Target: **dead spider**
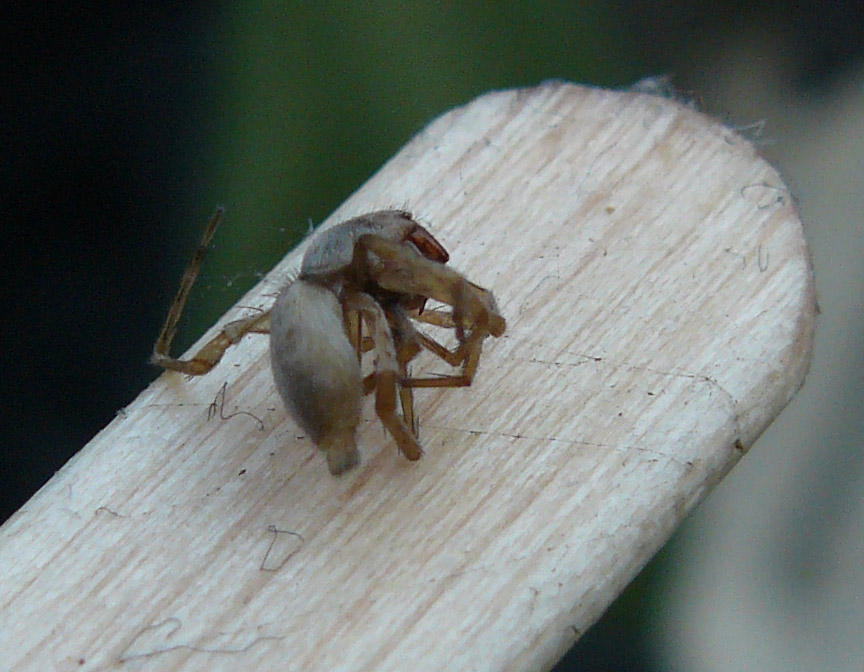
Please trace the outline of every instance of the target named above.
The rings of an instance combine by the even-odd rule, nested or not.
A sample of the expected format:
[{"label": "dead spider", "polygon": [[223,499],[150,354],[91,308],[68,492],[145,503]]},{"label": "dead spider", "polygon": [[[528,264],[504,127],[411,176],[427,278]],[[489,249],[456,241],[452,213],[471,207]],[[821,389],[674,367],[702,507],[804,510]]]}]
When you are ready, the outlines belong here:
[{"label": "dead spider", "polygon": [[[444,247],[407,212],[398,210],[379,211],[350,219],[315,235],[304,256],[298,278],[284,287],[270,310],[228,324],[189,361],[170,357],[170,346],[190,290],[196,280],[208,246],[223,213],[220,208],[209,223],[199,248],[187,269],[150,360],[161,367],[192,375],[203,375],[213,368],[228,348],[248,333],[270,333],[271,365],[277,388],[292,416],[326,454],[330,473],[339,475],[360,463],[354,435],[361,418],[361,397],[374,391],[376,413],[407,459],[416,461],[421,455],[413,406],[413,387],[458,387],[471,385],[479,362],[483,342],[488,335],[501,336],[507,323],[499,313],[492,293],[474,284],[445,265],[449,257]],[[457,375],[422,378],[409,377],[408,365],[424,348],[460,371]],[[414,328],[413,320],[454,330],[458,344],[453,351]],[[364,377],[361,368],[362,352],[374,350],[374,372]],[[451,311],[423,310],[429,298],[450,306]],[[396,413],[397,394],[403,414]]]}]

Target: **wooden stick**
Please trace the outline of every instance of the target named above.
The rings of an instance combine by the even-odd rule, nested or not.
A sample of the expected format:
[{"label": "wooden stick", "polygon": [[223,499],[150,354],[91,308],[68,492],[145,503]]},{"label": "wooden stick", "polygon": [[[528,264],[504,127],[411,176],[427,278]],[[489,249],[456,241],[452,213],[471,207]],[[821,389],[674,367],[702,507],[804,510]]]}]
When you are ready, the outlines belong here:
[{"label": "wooden stick", "polygon": [[[815,309],[812,269],[793,199],[778,174],[735,131],[670,99],[554,83],[531,89],[490,93],[433,121],[327,220],[327,225],[367,211],[406,204],[451,251],[451,265],[494,293],[509,325],[503,338],[488,341],[472,388],[415,390],[425,456],[415,464],[402,459],[368,406],[359,436],[363,465],[336,479],[278,402],[269,371],[266,336],[249,335],[208,375],[192,380],[171,371],[158,378],[0,529],[0,645],[6,670],[519,670],[548,668],[595,621],[709,489],[731,468],[800,387],[810,361]],[[220,325],[271,304],[279,285],[297,269],[301,249],[292,253],[220,321]]]}]

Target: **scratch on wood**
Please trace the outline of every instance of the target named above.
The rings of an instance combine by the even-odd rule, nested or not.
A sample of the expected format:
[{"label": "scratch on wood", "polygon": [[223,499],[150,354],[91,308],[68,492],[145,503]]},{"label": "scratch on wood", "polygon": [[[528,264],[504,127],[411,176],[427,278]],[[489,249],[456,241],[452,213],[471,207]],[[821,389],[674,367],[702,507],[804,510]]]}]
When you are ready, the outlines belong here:
[{"label": "scratch on wood", "polygon": [[245,415],[254,419],[258,423],[260,431],[264,431],[265,427],[262,420],[250,412],[246,411],[236,411],[225,416],[224,410],[227,388],[227,382],[224,382],[211,403],[208,408],[208,420],[212,419],[217,413],[221,420],[228,420],[241,415]]},{"label": "scratch on wood", "polygon": [[763,210],[778,205],[784,205],[786,197],[789,193],[788,189],[782,186],[771,185],[764,181],[757,183],[743,186],[740,190],[740,195],[745,198],[747,197],[746,192],[752,189],[761,189],[776,192],[776,195],[766,201],[761,200],[761,195],[757,197],[756,209]]},{"label": "scratch on wood", "polygon": [[[601,362],[610,368],[617,369],[623,368],[629,371],[642,371],[666,377],[687,379],[706,383],[713,389],[717,389],[727,401],[731,409],[730,415],[737,427],[740,422],[738,411],[738,402],[730,392],[720,384],[718,380],[704,374],[697,373],[670,371],[653,368],[649,366],[631,364],[626,361],[616,361],[612,359],[580,353],[572,353],[585,359],[581,361],[571,362],[564,362],[556,360],[548,360],[532,357],[529,362],[558,368],[565,367],[576,368],[586,363],[593,362],[597,363]],[[533,438],[533,437],[518,435],[519,438]],[[654,396],[655,392],[648,392],[649,395]],[[562,440],[547,438],[543,440]],[[765,263],[767,269],[767,254]],[[516,437],[517,435],[505,435]]]},{"label": "scratch on wood", "polygon": [[668,460],[685,468],[687,463],[660,450],[631,444],[623,444],[617,445],[592,442],[575,439],[567,439],[555,436],[544,436],[527,434],[462,428],[451,425],[433,425],[427,424],[425,427],[460,433],[467,433],[473,436],[487,436],[505,438],[517,441],[532,441],[558,443],[568,446],[585,447],[627,453],[633,452],[645,455],[651,455]]},{"label": "scratch on wood", "polygon": [[762,260],[763,256],[762,253],[763,249],[761,243],[758,247],[757,256],[757,260],[759,271],[765,273],[763,272],[767,271],[770,258],[770,255],[767,251],[765,254],[764,266]]},{"label": "scratch on wood", "polygon": [[747,260],[746,255],[738,252],[732,247],[727,247],[723,249],[723,252],[731,255],[740,256],[742,264],[742,270],[746,269],[747,265]]},{"label": "scratch on wood", "polygon": [[770,143],[763,142],[763,135],[767,125],[767,121],[763,119],[744,125],[734,125],[729,128],[734,131],[757,147]]},{"label": "scratch on wood", "polygon": [[100,506],[94,511],[94,515],[101,513],[99,512],[104,512],[109,514],[114,517],[124,518],[128,517],[123,515],[122,515],[115,511],[105,506]]},{"label": "scratch on wood", "polygon": [[564,367],[575,368],[591,362],[599,362],[603,361],[603,357],[581,354],[574,355],[583,359],[581,361],[571,362],[566,362],[547,360],[533,357],[528,360],[529,363],[543,364],[552,367],[560,368]]},{"label": "scratch on wood", "polygon": [[276,572],[280,569],[295,555],[299,552],[305,543],[304,537],[296,532],[278,529],[275,525],[268,525],[268,532],[273,535],[259,567],[260,571]]},{"label": "scratch on wood", "polygon": [[595,166],[605,154],[615,149],[619,142],[613,142],[602,149],[596,154],[584,173],[581,180],[575,186],[575,194],[583,193],[582,189],[583,185],[587,182],[593,171]]},{"label": "scratch on wood", "polygon": [[[532,296],[545,284],[550,281],[560,280],[560,274],[556,270],[556,274],[554,275],[548,273],[544,274],[526,294],[520,303],[517,310],[517,314],[521,316],[527,312],[543,305],[531,300]],[[555,284],[555,289],[560,286],[560,282]]]},{"label": "scratch on wood", "polygon": [[[256,635],[247,643],[241,646],[234,647],[226,646],[216,646],[210,647],[192,643],[167,643],[170,639],[182,629],[183,625],[182,620],[176,617],[170,617],[162,621],[146,626],[139,631],[120,656],[119,660],[120,664],[134,659],[148,658],[178,650],[186,650],[201,653],[224,654],[239,654],[248,651],[263,641],[284,639],[282,636],[268,635]],[[237,636],[230,633],[219,633],[218,637],[223,638]],[[134,652],[135,645],[141,643],[141,650]]]}]

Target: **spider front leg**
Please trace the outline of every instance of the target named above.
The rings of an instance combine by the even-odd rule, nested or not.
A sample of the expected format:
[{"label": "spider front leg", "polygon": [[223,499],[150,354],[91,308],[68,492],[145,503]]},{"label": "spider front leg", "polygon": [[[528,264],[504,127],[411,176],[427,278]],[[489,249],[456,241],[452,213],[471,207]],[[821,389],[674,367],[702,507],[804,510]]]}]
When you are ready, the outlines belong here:
[{"label": "spider front leg", "polygon": [[[461,367],[461,375],[439,376],[428,378],[409,378],[402,382],[403,387],[466,387],[471,385],[479,363],[483,343],[488,334],[485,330],[474,328],[466,337],[464,330],[460,328],[452,313],[434,310],[412,315],[413,319],[439,327],[456,329],[459,346],[454,350],[450,350],[439,342],[422,333],[417,332],[417,341],[425,348],[453,367]],[[473,285],[476,290],[489,294],[489,299],[494,306],[494,298],[484,289]]]},{"label": "spider front leg", "polygon": [[150,362],[158,366],[190,375],[203,375],[210,371],[220,360],[227,349],[238,341],[247,333],[269,333],[270,310],[266,311],[258,315],[234,321],[228,324],[189,361],[170,356],[170,348],[190,292],[198,276],[209,247],[210,242],[224,215],[224,210],[220,207],[214,214],[207,226],[201,241],[181,281],[180,287],[173,301],[162,330],[154,346]]},{"label": "spider front leg", "polygon": [[[370,383],[364,384],[365,392],[370,391],[374,386],[376,413],[397,444],[401,453],[411,461],[419,459],[423,451],[413,433],[413,400],[410,394],[401,395],[399,383],[404,377],[404,369],[406,362],[401,361],[399,352],[388,322],[387,315],[379,304],[367,294],[352,291],[343,298],[343,309],[357,312],[366,324],[373,344],[374,356],[374,371]],[[405,420],[396,413],[397,393],[402,403]],[[413,353],[408,359],[413,358]]]},{"label": "spider front leg", "polygon": [[[414,413],[412,389],[402,384],[406,379],[409,362],[422,350],[420,334],[412,327],[408,312],[397,304],[392,304],[383,309],[393,337],[400,374],[400,382],[398,389],[404,422],[411,430],[415,438],[419,438],[419,422]],[[376,346],[374,340],[368,336],[363,336],[361,315],[346,306],[344,310],[345,327],[359,360],[364,352],[368,352]],[[363,396],[370,394],[376,390],[376,373],[372,372],[363,379]]]},{"label": "spider front leg", "polygon": [[408,373],[409,364],[419,353],[422,349],[422,335],[412,326],[409,314],[400,304],[394,304],[385,310],[394,337],[401,376],[398,388],[404,421],[411,430],[414,436],[419,439],[419,420],[414,412],[412,387],[405,385],[405,381],[410,380]]},{"label": "spider front leg", "polygon": [[376,236],[366,235],[359,239],[354,253],[359,263],[365,265],[367,274],[382,288],[394,292],[431,298],[452,306],[452,314],[431,310],[425,318],[423,314],[414,315],[415,319],[454,329],[460,344],[453,352],[433,339],[417,332],[416,337],[420,344],[451,365],[462,367],[461,375],[430,378],[404,378],[399,382],[403,388],[422,387],[455,387],[468,386],[472,383],[480,358],[483,342],[488,335],[500,336],[506,328],[506,322],[499,312],[492,293],[470,282],[456,271],[422,257],[409,248]]},{"label": "spider front leg", "polygon": [[355,247],[355,262],[364,266],[367,274],[380,288],[401,294],[427,297],[449,305],[453,308],[453,321],[458,334],[466,329],[479,330],[496,337],[503,334],[506,328],[506,321],[498,312],[492,293],[470,282],[459,273],[444,265],[427,259],[405,245],[377,236],[367,234],[359,238]]}]

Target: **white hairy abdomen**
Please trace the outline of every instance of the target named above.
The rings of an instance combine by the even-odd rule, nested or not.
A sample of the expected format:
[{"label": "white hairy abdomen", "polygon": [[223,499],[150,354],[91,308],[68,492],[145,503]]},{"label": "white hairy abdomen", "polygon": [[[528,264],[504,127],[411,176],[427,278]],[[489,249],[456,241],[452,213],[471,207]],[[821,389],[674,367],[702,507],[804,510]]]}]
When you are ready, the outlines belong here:
[{"label": "white hairy abdomen", "polygon": [[298,423],[323,450],[350,453],[355,450],[354,432],[360,420],[362,392],[362,375],[358,357],[345,332],[342,307],[331,290],[303,280],[298,280],[282,290],[272,309],[270,342],[271,364],[277,388],[286,406]]}]

